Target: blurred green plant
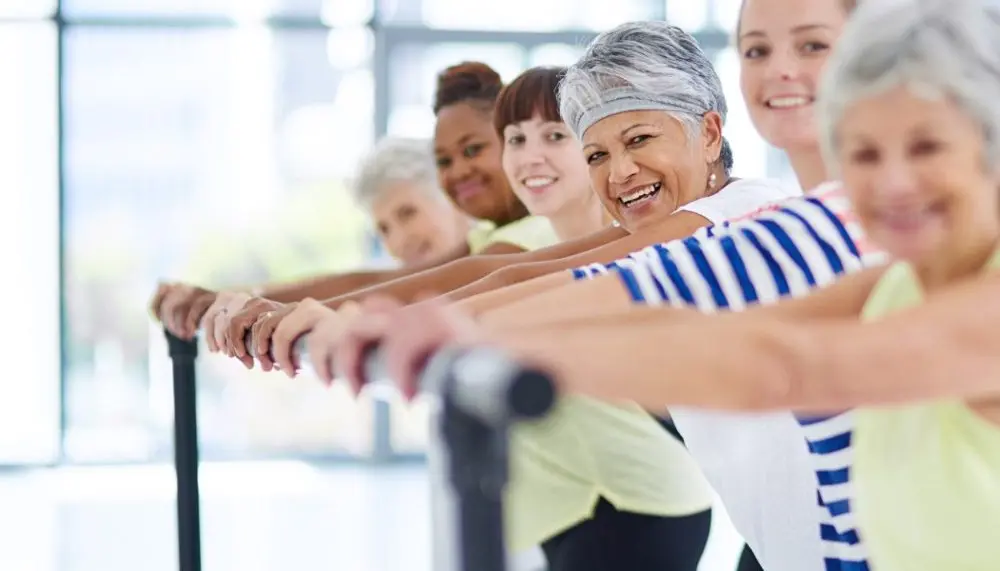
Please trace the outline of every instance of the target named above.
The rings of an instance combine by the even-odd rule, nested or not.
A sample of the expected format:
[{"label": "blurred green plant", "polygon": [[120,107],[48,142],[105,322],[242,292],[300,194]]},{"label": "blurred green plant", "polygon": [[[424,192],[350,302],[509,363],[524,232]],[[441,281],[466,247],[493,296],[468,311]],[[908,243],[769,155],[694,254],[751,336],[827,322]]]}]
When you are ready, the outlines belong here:
[{"label": "blurred green plant", "polygon": [[367,215],[356,206],[347,190],[342,184],[334,182],[308,186],[294,191],[278,213],[261,220],[260,226],[268,231],[247,236],[221,235],[206,229],[198,232],[199,238],[192,249],[189,263],[183,274],[187,280],[210,287],[223,287],[263,282],[292,280],[317,274],[349,270],[363,264],[367,255]]}]

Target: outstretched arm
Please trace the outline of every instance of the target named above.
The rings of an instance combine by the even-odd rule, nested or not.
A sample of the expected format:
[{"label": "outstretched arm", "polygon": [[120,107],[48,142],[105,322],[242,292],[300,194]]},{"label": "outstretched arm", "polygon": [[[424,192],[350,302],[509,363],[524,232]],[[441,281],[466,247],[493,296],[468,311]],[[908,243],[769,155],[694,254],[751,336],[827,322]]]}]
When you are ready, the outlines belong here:
[{"label": "outstretched arm", "polygon": [[445,265],[468,256],[468,247],[464,245],[441,257],[408,267],[378,270],[359,271],[322,275],[282,284],[268,284],[253,289],[254,295],[282,303],[292,303],[308,298],[323,299],[358,289],[368,287]]},{"label": "outstretched arm", "polygon": [[1000,398],[1000,294],[1000,275],[972,280],[932,295],[924,305],[865,324],[832,322],[809,328],[806,346],[792,355],[794,366],[809,383],[798,388],[797,401],[807,406],[830,399],[852,404],[893,403],[907,400],[941,398]]},{"label": "outstretched arm", "polygon": [[454,283],[463,285],[497,270],[513,264],[557,259],[591,249],[620,236],[624,231],[616,228],[604,231],[576,240],[529,252],[518,245],[502,242],[492,244],[475,256],[469,256],[468,246],[464,246],[444,257],[405,268],[387,270],[363,271],[319,276],[291,283],[265,286],[255,290],[260,296],[281,303],[296,302],[306,298],[329,299],[415,276],[440,268],[447,268],[444,272],[458,279]]},{"label": "outstretched arm", "polygon": [[632,234],[625,234],[605,244],[567,256],[556,258],[512,265],[501,269],[477,281],[450,292],[448,296],[450,300],[459,301],[484,293],[549,275],[592,264],[607,264],[638,250],[656,243],[667,242],[687,237],[711,222],[697,213],[680,211],[670,216],[668,220],[651,228],[644,229]]},{"label": "outstretched arm", "polygon": [[[550,308],[548,323],[541,323],[542,305],[525,310],[533,326],[520,326],[502,314],[487,324],[498,344],[555,372],[566,390],[612,400],[625,399],[658,409],[667,404],[745,410],[824,405],[837,407],[839,403],[802,397],[799,375],[789,373],[789,363],[798,368],[802,355],[812,356],[811,337],[799,331],[809,324],[857,320],[858,313],[882,270],[877,268],[853,275],[803,298],[753,308],[744,312],[708,315],[689,308],[627,306],[616,311],[606,308],[588,316],[573,311],[559,316]],[[612,282],[602,279],[582,284],[591,287]]]},{"label": "outstretched arm", "polygon": [[[635,398],[648,405],[678,404],[738,410],[793,409],[812,411],[837,410],[864,405],[889,404],[939,398],[1000,399],[1000,334],[995,325],[1000,317],[1000,277],[993,277],[950,289],[929,299],[928,304],[869,323],[847,318],[800,320],[773,314],[761,319],[745,319],[749,314],[721,316],[716,322],[697,319],[670,322],[650,309],[645,324],[630,319],[630,333],[612,319],[586,324],[567,322],[551,328],[498,336],[501,345],[553,371],[567,389],[610,399]],[[598,326],[602,352],[628,354],[628,359],[592,359]],[[637,349],[634,342],[642,336],[647,341]],[[559,350],[553,350],[553,339],[558,339]]]},{"label": "outstretched arm", "polygon": [[[329,307],[334,308],[347,301],[360,301],[368,297],[377,295],[393,297],[409,304],[420,296],[432,292],[450,292],[467,285],[496,271],[514,265],[549,260],[572,255],[582,250],[597,246],[619,238],[625,232],[618,228],[610,228],[580,239],[536,250],[501,256],[491,255],[476,255],[444,265],[370,287],[327,298],[324,303]],[[511,245],[501,243],[492,245],[484,254],[496,253],[498,248]]]}]

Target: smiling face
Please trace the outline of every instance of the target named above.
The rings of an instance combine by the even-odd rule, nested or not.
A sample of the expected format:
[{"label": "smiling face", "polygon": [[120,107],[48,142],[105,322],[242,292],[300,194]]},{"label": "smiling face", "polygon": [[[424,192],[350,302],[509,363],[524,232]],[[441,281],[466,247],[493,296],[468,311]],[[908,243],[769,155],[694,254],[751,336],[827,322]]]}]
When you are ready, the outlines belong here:
[{"label": "smiling face", "polygon": [[452,199],[459,208],[474,218],[492,221],[500,226],[520,218],[524,210],[514,195],[501,166],[501,143],[492,125],[490,113],[470,103],[456,103],[443,108],[438,112],[434,138],[434,148],[440,185]]},{"label": "smiling face", "polygon": [[502,160],[504,171],[517,196],[533,215],[556,216],[568,204],[586,200],[592,195],[586,162],[584,161],[579,142],[562,121],[547,121],[537,114],[529,120],[507,125],[504,129],[504,146]]},{"label": "smiling face", "polygon": [[751,119],[756,129],[767,142],[780,149],[816,146],[817,136],[813,105],[822,71],[828,56],[846,21],[847,16],[841,0],[745,0],[739,27],[738,43],[741,65],[741,90]]},{"label": "smiling face", "polygon": [[412,183],[396,182],[382,189],[371,204],[371,215],[375,222],[378,233],[389,254],[407,266],[437,259],[455,251],[465,242],[468,223],[454,205],[442,196],[435,196],[431,193],[440,193],[439,189],[426,189]]},{"label": "smiling face", "polygon": [[714,112],[707,114],[702,122],[701,132],[692,139],[681,122],[664,111],[630,111],[609,116],[597,122],[583,134],[583,152],[590,169],[591,184],[607,210],[622,226],[631,232],[662,222],[680,207],[706,195],[710,166],[718,157],[721,144],[721,118]]},{"label": "smiling face", "polygon": [[946,97],[933,97],[901,87],[860,101],[846,109],[837,129],[837,155],[846,188],[850,191],[856,212],[871,238],[895,257],[906,259],[936,275],[954,275],[947,268],[966,265],[977,269],[1000,236],[1000,177],[984,168],[984,139],[981,127]]}]

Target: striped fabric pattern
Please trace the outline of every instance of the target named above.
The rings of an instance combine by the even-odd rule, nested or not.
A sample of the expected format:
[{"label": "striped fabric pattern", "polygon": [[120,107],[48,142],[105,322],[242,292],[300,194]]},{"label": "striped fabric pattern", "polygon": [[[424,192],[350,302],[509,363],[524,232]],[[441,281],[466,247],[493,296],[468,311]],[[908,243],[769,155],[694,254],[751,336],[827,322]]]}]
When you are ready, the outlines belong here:
[{"label": "striped fabric pattern", "polygon": [[[884,261],[886,257],[870,245],[851,208],[850,202],[840,184],[825,184],[805,197],[791,199],[765,208],[741,220],[734,220],[720,226],[703,228],[689,238],[651,246],[608,265],[597,264],[573,270],[577,280],[616,271],[636,303],[694,307],[705,313],[721,310],[740,310],[756,303],[771,303],[785,297],[799,297],[835,281],[838,277]],[[817,515],[827,571],[868,571],[867,558],[850,509],[851,412],[826,417],[799,418],[817,477]]]}]

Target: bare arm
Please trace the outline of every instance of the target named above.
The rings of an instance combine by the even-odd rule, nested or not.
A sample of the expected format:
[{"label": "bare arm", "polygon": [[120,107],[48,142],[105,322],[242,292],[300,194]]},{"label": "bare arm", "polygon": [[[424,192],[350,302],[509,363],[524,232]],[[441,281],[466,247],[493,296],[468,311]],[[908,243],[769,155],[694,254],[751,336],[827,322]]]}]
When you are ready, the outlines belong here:
[{"label": "bare arm", "polygon": [[[563,381],[567,389],[614,400],[629,399],[654,408],[672,404],[738,409],[783,408],[791,405],[796,379],[781,371],[784,353],[798,347],[799,340],[782,336],[800,325],[834,319],[855,320],[883,269],[875,268],[846,278],[807,297],[736,313],[706,315],[691,309],[637,307],[629,303],[622,287],[610,276],[576,284],[531,300],[483,318],[505,346],[552,369]],[[616,307],[606,305],[613,294]],[[557,303],[574,295],[571,303]],[[521,323],[531,323],[533,327],[517,326]],[[623,293],[614,294],[614,285]]]},{"label": "bare arm", "polygon": [[370,287],[358,289],[325,299],[323,304],[334,309],[348,301],[360,301],[372,295],[382,295],[396,298],[407,303],[413,302],[420,296],[432,292],[449,291],[523,258],[530,254],[519,247],[508,243],[496,243],[491,245],[480,254],[463,258],[444,265],[401,277],[397,279],[376,284]]},{"label": "bare arm", "polygon": [[514,265],[555,259],[589,249],[621,237],[626,232],[619,228],[608,228],[580,239],[531,251],[525,251],[517,246],[501,242],[493,244],[479,254],[446,265],[377,284],[373,286],[328,297],[325,302],[329,307],[334,308],[347,301],[358,301],[372,295],[387,295],[409,303],[422,294],[433,292],[451,293],[460,288],[503,268]]},{"label": "bare arm", "polygon": [[537,295],[574,282],[572,275],[567,272],[558,272],[524,282],[490,291],[464,299],[457,304],[465,313],[475,316],[512,304],[522,299],[530,298]]},{"label": "bare arm", "polygon": [[[590,280],[573,281],[569,274],[559,274],[563,279],[542,278],[497,291],[496,299],[477,301],[464,309],[479,317],[480,322],[492,327],[513,327],[556,323],[571,319],[582,319],[627,313],[629,319],[639,319],[645,313],[628,311],[634,304],[619,278],[614,274],[603,275]],[[768,316],[793,319],[810,319],[826,317],[857,316],[883,270],[876,268],[845,277],[834,284],[803,298],[782,300],[778,303],[751,308],[748,312],[755,316]],[[667,309],[666,312],[695,312],[694,309]],[[523,286],[525,295],[516,290]]]},{"label": "bare arm", "polygon": [[288,303],[300,301],[305,298],[324,299],[355,290],[368,287],[414,274],[447,264],[468,255],[468,246],[463,246],[442,257],[409,267],[394,269],[351,272],[319,276],[284,284],[267,285],[260,288],[252,288],[262,297],[281,303]]},{"label": "bare arm", "polygon": [[615,239],[590,249],[562,257],[508,266],[466,286],[449,293],[448,298],[454,300],[462,300],[486,292],[527,281],[553,273],[560,272],[595,263],[610,263],[631,253],[654,244],[688,237],[700,228],[709,225],[709,221],[700,215],[686,211],[681,211],[672,215],[666,222],[632,234],[623,233]]},{"label": "bare arm", "polygon": [[810,406],[830,401],[851,405],[871,403],[893,403],[907,400],[941,398],[1000,398],[1000,316],[1000,275],[970,281],[930,296],[926,304],[865,324],[837,321],[808,328],[799,351],[791,354],[787,365],[803,381],[801,385],[793,385],[792,398],[795,403]]},{"label": "bare arm", "polygon": [[281,303],[296,302],[306,298],[333,300],[355,299],[351,293],[357,291],[371,291],[384,284],[392,284],[386,291],[410,291],[397,283],[409,278],[423,275],[433,270],[447,268],[446,273],[456,279],[450,279],[441,285],[433,284],[428,288],[424,288],[428,282],[422,277],[416,281],[422,288],[419,293],[432,290],[447,291],[463,286],[494,271],[515,264],[558,259],[592,249],[620,237],[626,232],[619,228],[610,228],[580,239],[528,252],[517,246],[501,242],[493,244],[474,256],[469,256],[467,246],[443,258],[411,267],[398,269],[355,272],[320,276],[286,284],[267,286],[260,290],[261,296]]}]

